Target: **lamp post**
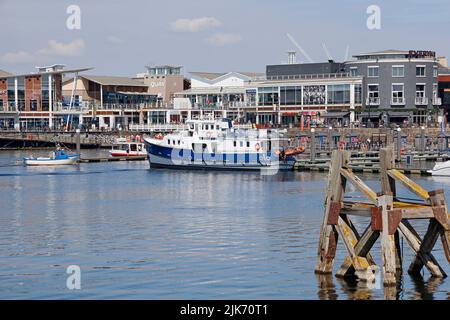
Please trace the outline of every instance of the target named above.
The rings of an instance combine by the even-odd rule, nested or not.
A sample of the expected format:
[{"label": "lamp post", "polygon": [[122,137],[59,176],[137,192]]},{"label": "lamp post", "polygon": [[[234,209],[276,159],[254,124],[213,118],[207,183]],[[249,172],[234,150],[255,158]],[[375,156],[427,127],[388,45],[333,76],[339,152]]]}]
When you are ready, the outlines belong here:
[{"label": "lamp post", "polygon": [[400,162],[401,162],[401,129],[399,126],[397,129],[397,161]]},{"label": "lamp post", "polygon": [[329,126],[328,129],[328,143],[330,154],[333,149],[334,145],[334,143],[332,137],[332,128],[333,130],[332,126]]},{"label": "lamp post", "polygon": [[310,153],[312,163],[314,160],[315,162],[315,128],[311,128],[310,133],[311,131],[310,140]]},{"label": "lamp post", "polygon": [[76,131],[76,150],[77,154],[80,154],[80,132],[81,132],[79,128],[77,128]]},{"label": "lamp post", "polygon": [[422,152],[425,151],[425,127],[423,126],[421,126],[421,137],[420,148]]}]

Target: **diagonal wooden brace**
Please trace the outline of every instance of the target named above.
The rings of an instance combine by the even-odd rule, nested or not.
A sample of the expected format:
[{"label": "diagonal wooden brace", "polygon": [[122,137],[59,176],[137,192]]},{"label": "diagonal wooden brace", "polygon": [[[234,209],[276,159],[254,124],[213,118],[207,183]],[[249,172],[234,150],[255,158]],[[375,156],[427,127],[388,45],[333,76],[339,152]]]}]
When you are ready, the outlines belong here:
[{"label": "diagonal wooden brace", "polygon": [[[375,271],[376,264],[370,254],[370,251],[376,241],[379,237],[379,232],[373,231],[370,225],[369,225],[360,237],[355,231],[355,236],[360,238],[354,247],[354,252],[356,256],[361,257],[365,257],[370,264],[369,273]],[[351,256],[346,256],[342,265],[336,274],[336,277],[350,277],[355,275],[355,267]],[[361,277],[367,279],[369,277]]]},{"label": "diagonal wooden brace", "polygon": [[[407,241],[411,247],[416,253],[416,260],[420,260],[419,264],[412,263],[409,268],[408,272],[413,275],[419,275],[422,268],[425,265],[430,272],[434,277],[446,277],[445,273],[431,253],[431,250],[424,250],[424,248],[428,249],[429,243],[424,244],[426,238],[422,241],[413,228],[407,221],[402,221],[399,225],[399,229],[402,235]],[[430,236],[437,237],[434,235],[438,234],[438,230],[436,228],[437,222],[433,219],[430,223],[429,228],[427,232],[428,236],[426,235],[428,242],[432,240]]]}]

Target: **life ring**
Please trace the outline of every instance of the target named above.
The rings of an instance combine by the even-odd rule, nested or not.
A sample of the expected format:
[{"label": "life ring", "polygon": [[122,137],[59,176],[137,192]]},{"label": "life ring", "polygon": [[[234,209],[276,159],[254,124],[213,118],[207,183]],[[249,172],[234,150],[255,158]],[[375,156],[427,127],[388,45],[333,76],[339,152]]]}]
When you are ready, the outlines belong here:
[{"label": "life ring", "polygon": [[255,145],[255,150],[258,151],[260,150],[260,144],[257,142]]}]

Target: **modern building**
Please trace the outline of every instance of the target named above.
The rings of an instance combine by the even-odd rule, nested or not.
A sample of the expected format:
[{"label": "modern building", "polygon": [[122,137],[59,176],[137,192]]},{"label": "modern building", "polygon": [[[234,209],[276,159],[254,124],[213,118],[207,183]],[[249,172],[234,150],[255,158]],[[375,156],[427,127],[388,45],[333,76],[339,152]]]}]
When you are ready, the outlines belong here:
[{"label": "modern building", "polygon": [[146,66],[147,71],[144,73],[138,74],[134,79],[138,80],[147,86],[147,92],[157,97],[158,105],[162,107],[170,105],[173,100],[175,93],[189,88],[191,83],[181,74],[182,66],[160,65],[155,65],[153,66]]},{"label": "modern building", "polygon": [[414,51],[388,50],[355,55],[353,61],[345,62],[345,71],[352,76],[358,76],[363,78],[363,105],[358,111],[358,117],[363,122],[387,123],[394,122],[400,123],[406,121],[410,124],[423,124],[436,121],[439,112],[440,100],[438,96],[438,60],[434,51]]},{"label": "modern building", "polygon": [[13,129],[18,130],[22,129],[43,128],[58,128],[65,124],[67,120],[74,112],[66,109],[63,105],[62,86],[62,80],[64,75],[69,74],[77,74],[81,72],[89,70],[89,68],[64,70],[64,65],[57,65],[42,67],[37,67],[38,71],[34,73],[12,75],[8,73],[3,73],[0,76],[0,129]]},{"label": "modern building", "polygon": [[155,94],[148,93],[148,86],[140,81],[131,78],[114,76],[81,75],[75,78],[65,79],[63,82],[62,92],[64,99],[64,105],[70,107],[74,110],[81,111],[80,115],[74,119],[74,125],[84,124],[90,127],[101,128],[110,128],[125,127],[131,123],[139,122],[139,116],[140,110],[156,105],[157,97]]},{"label": "modern building", "polygon": [[290,126],[301,126],[325,122],[340,125],[347,124],[355,118],[355,108],[362,105],[362,77],[352,77],[344,72],[343,65],[332,61],[324,63],[300,64],[294,63],[295,59],[290,59],[291,64],[267,65],[266,74],[256,73],[231,72],[225,73],[206,73],[192,72],[191,89],[179,93],[175,96],[187,99],[188,108],[192,109],[191,114],[196,110],[207,111],[218,110],[237,121],[246,123],[251,122],[261,126],[268,124]]}]

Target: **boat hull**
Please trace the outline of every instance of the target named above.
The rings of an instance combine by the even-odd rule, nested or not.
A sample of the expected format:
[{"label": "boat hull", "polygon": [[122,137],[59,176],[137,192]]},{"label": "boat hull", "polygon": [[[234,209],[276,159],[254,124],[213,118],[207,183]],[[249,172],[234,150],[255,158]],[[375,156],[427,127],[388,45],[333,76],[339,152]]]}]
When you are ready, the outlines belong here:
[{"label": "boat hull", "polygon": [[127,153],[126,151],[122,152],[118,151],[110,151],[110,155],[113,157],[125,157],[123,156],[131,157],[135,157],[133,156],[140,157],[145,156],[148,154],[145,152],[133,152]]},{"label": "boat hull", "polygon": [[436,164],[433,169],[428,171],[433,176],[449,176],[450,178],[450,161],[446,161],[446,162]]},{"label": "boat hull", "polygon": [[[242,154],[195,154],[189,150],[184,150],[165,147],[154,144],[145,140],[150,168],[166,168],[175,169],[198,170],[224,170],[245,171],[266,170],[271,171],[288,170],[292,170],[295,161],[292,157],[284,161],[278,161],[278,156],[268,156],[262,153]],[[185,154],[182,156],[173,158],[172,154]]]},{"label": "boat hull", "polygon": [[67,165],[72,165],[77,163],[79,159],[79,156],[70,156],[69,158],[65,159],[61,159],[41,158],[25,158],[24,160],[24,164],[28,166],[46,166]]}]

